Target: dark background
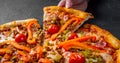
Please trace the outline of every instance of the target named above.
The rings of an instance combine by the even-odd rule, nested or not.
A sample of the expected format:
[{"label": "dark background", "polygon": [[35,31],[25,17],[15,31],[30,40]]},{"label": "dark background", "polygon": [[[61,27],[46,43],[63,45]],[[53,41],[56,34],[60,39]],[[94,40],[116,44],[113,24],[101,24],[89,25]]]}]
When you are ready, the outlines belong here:
[{"label": "dark background", "polygon": [[[0,24],[1,24],[12,21],[13,20],[17,20],[31,18],[37,18],[39,21],[42,26],[43,21],[42,23],[43,9],[42,11],[43,7],[53,5],[57,5],[60,0],[0,0]],[[109,31],[114,35],[120,39],[120,0],[90,0],[89,5],[87,11],[87,12],[91,12],[95,17],[95,18],[86,22],[87,23],[93,23],[100,26],[101,27],[108,30]]]}]

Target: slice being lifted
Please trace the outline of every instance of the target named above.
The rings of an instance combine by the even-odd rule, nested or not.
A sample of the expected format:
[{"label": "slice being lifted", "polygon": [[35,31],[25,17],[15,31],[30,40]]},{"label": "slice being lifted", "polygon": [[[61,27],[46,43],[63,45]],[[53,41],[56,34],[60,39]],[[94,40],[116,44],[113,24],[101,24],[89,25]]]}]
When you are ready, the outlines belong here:
[{"label": "slice being lifted", "polygon": [[44,10],[44,22],[43,26],[44,30],[44,40],[49,39],[53,40],[58,39],[60,39],[60,41],[64,41],[65,39],[66,38],[61,38],[64,36],[68,34],[69,33],[76,31],[84,22],[90,18],[93,18],[92,14],[78,10],[72,9],[68,9],[63,7],[53,6],[48,6],[50,7],[45,7]]},{"label": "slice being lifted", "polygon": [[0,63],[8,63],[6,62],[13,63],[19,62],[22,63],[20,62],[25,63],[34,63],[38,62],[39,58],[40,59],[42,52],[41,41],[42,31],[41,27],[38,22],[37,19],[27,19],[25,20],[18,20],[8,23],[1,25],[0,26]]},{"label": "slice being lifted", "polygon": [[[64,63],[62,62],[61,61],[61,57],[62,59],[61,53],[60,55],[58,49],[57,51],[57,46],[59,42],[68,40],[68,38],[69,40],[68,35],[71,33],[77,30],[84,22],[90,18],[94,18],[93,17],[91,13],[84,12],[79,10],[72,9],[68,9],[63,7],[53,6],[48,6],[50,7],[45,7],[44,10],[44,19],[43,23],[44,22],[43,26],[44,34],[43,32],[44,38],[44,45],[43,43],[44,52],[46,52],[46,58],[49,58],[53,60],[53,63],[55,62],[59,62]],[[75,37],[73,38],[75,38],[77,37],[73,34]]]},{"label": "slice being lifted", "polygon": [[[95,25],[87,24],[86,24],[76,32],[73,33],[75,34],[79,37],[77,38],[66,41],[62,42],[61,41],[58,45],[58,46],[61,50],[60,54],[61,52],[62,54],[60,55],[64,55],[62,56],[66,59],[65,60],[69,61],[69,63],[80,63],[78,62],[85,63],[92,63],[90,62],[95,63],[119,63],[120,61],[119,59],[120,55],[119,51],[120,50],[116,51],[119,47],[120,49],[120,40],[115,37],[109,32]],[[81,59],[82,58],[84,59]]]}]

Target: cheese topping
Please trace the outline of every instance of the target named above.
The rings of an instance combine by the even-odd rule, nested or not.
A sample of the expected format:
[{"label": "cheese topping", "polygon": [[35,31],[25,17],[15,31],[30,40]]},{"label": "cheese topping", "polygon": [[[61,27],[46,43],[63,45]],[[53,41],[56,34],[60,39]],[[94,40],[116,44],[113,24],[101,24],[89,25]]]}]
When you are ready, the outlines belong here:
[{"label": "cheese topping", "polygon": [[4,42],[6,38],[4,35],[0,34],[0,43]]},{"label": "cheese topping", "polygon": [[0,35],[0,43],[1,43],[7,40],[14,40],[14,38],[10,37],[12,36],[7,37],[1,34]]},{"label": "cheese topping", "polygon": [[100,55],[102,56],[106,63],[114,63],[114,61],[111,55],[110,55],[106,53],[101,53]]}]

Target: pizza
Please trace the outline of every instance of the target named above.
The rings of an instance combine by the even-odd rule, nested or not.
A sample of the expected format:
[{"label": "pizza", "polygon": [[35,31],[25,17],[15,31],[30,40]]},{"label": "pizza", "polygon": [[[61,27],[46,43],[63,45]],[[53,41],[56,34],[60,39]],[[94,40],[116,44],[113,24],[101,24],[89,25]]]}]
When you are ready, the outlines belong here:
[{"label": "pizza", "polygon": [[[50,39],[54,40],[59,38],[60,40],[61,38],[61,42],[62,41],[66,40],[61,37],[56,37],[59,36],[63,36],[67,33],[70,33],[75,31],[86,21],[90,18],[93,18],[92,14],[90,13],[85,12],[73,9],[69,9],[61,7],[55,6],[48,6],[50,7],[45,7],[44,10],[44,18],[43,22],[44,22],[43,26],[44,32],[44,40]],[[66,30],[65,31],[65,32],[62,31]]]},{"label": "pizza", "polygon": [[52,59],[53,63],[55,62],[55,63],[59,62],[57,63],[119,63],[120,61],[119,57],[120,57],[119,51],[120,45],[120,40],[118,39],[109,32],[95,25],[91,24],[85,24],[85,25],[75,32],[68,34],[67,38],[71,38],[67,40],[62,42],[57,41],[57,44],[56,41],[50,41],[45,43],[48,43],[42,46],[48,46],[45,48],[49,49],[47,51],[47,56],[45,56],[51,59]]},{"label": "pizza", "polygon": [[45,58],[47,58],[51,60],[51,63],[119,63],[119,54],[116,50],[118,50],[120,46],[120,40],[115,37],[109,32],[95,25],[87,24],[82,27],[79,30],[78,28],[89,18],[93,18],[93,16],[89,13],[84,12],[72,9],[68,9],[61,7],[53,6],[49,6],[51,7],[45,7],[44,10],[44,16],[43,23],[44,21],[43,28],[44,41],[43,45],[44,51],[46,54],[45,53]]},{"label": "pizza", "polygon": [[[44,43],[43,43],[43,47],[45,49],[45,52],[48,52],[46,53],[46,57],[49,57],[49,54],[52,54],[54,50],[55,51],[56,50],[56,44],[61,41],[65,41],[66,39],[65,36],[68,35],[68,33],[71,33],[77,30],[82,24],[90,18],[93,18],[93,15],[91,13],[83,12],[83,11],[75,10],[75,9],[68,9],[63,7],[58,7],[58,6],[49,6],[44,8],[44,18],[43,18],[43,35],[44,35]],[[58,53],[58,51],[56,51],[56,53],[58,56],[55,57],[54,55],[50,55],[50,58],[51,56],[54,56],[53,58],[55,60],[55,62],[60,62],[58,61],[61,58],[61,55]],[[49,42],[54,42],[54,44],[51,44],[52,46],[49,47],[49,45],[48,46]],[[59,59],[56,58],[58,57]],[[60,58],[58,56],[60,56]],[[54,48],[54,49],[51,49]]]},{"label": "pizza", "polygon": [[120,40],[115,37],[109,32],[95,25],[91,24],[86,24],[77,31],[73,33],[68,35],[68,37],[72,36],[72,37],[76,36],[75,38],[65,41],[59,43],[57,47],[59,47],[60,50],[61,48],[61,52],[65,60],[70,63],[119,63],[120,59],[119,61],[119,56],[120,54],[115,50],[119,49],[120,45]]},{"label": "pizza", "polygon": [[40,24],[39,26],[37,19],[32,18],[30,19],[22,20],[18,20],[14,21],[1,25],[0,26],[0,63],[34,63],[38,62],[39,59],[41,55],[42,49],[42,45],[41,47],[42,41],[41,42],[42,30]]},{"label": "pizza", "polygon": [[7,23],[0,25],[0,63],[120,63],[120,40],[118,39],[108,31],[96,25],[92,24],[82,24],[86,21],[91,18],[94,18],[92,14],[78,10],[77,10],[70,8],[70,9],[62,7],[54,6],[49,6],[44,8],[43,26],[43,30],[37,20],[37,19],[34,18],[22,20],[17,20]]}]

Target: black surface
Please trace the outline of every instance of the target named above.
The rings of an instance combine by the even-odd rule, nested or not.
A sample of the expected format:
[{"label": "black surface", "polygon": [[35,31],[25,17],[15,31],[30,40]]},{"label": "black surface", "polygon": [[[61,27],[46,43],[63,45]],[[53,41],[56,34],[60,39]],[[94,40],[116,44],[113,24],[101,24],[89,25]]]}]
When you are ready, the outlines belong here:
[{"label": "black surface", "polygon": [[[37,18],[39,21],[42,26],[42,22],[43,10],[42,10],[44,6],[57,5],[59,1],[60,0],[0,0],[0,24],[1,24],[12,21],[13,20],[17,20],[29,18]],[[89,12],[94,13],[92,14],[96,17],[93,19],[88,21],[87,23],[93,23],[100,26],[101,27],[106,29],[110,31],[114,35],[120,39],[120,0],[91,0],[89,3],[89,8],[88,6],[87,12]]]}]

